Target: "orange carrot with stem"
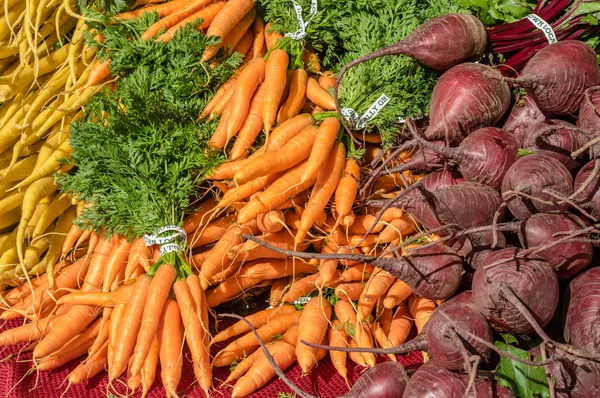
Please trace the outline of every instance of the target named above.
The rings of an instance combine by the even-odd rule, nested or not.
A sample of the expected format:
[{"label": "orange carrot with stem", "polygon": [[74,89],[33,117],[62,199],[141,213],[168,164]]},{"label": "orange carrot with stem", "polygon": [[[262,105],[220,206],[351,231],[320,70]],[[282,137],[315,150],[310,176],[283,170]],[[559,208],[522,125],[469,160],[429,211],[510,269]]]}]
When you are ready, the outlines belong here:
[{"label": "orange carrot with stem", "polygon": [[112,365],[109,369],[109,380],[113,380],[121,375],[125,370],[131,355],[134,349],[135,340],[138,334],[143,318],[142,316],[148,296],[148,292],[151,285],[152,279],[149,275],[141,275],[136,281],[132,289],[130,297],[119,328],[117,343],[113,348],[113,358]]},{"label": "orange carrot with stem", "polygon": [[313,188],[310,200],[307,204],[301,218],[300,225],[295,238],[295,242],[299,243],[303,241],[307,233],[314,224],[320,214],[322,214],[328,202],[333,195],[342,171],[346,154],[344,145],[338,142],[331,150],[327,159],[321,170],[318,174],[317,180]]},{"label": "orange carrot with stem", "polygon": [[177,273],[174,266],[170,264],[162,264],[157,270],[151,280],[147,293],[147,298],[144,305],[142,319],[132,355],[132,360],[129,369],[133,377],[137,376],[141,370],[147,357],[155,337],[163,307],[166,301],[172,285],[175,280]]},{"label": "orange carrot with stem", "polygon": [[269,134],[272,126],[275,121],[284,90],[287,77],[287,70],[289,62],[289,57],[285,51],[281,49],[276,49],[270,54],[266,64],[265,81],[266,90],[262,115],[266,134]]},{"label": "orange carrot with stem", "polygon": [[302,69],[295,69],[292,74],[288,96],[278,113],[277,122],[281,123],[292,118],[298,114],[302,107],[306,99],[305,97],[307,81],[308,77],[306,71]]},{"label": "orange carrot with stem", "polygon": [[[227,3],[215,18],[207,31],[206,36],[218,36],[222,40],[231,29],[254,7],[255,1],[253,0],[230,0]],[[217,45],[208,46],[205,50],[202,57],[201,62],[205,62],[211,59],[217,52],[220,47]]]},{"label": "orange carrot with stem", "polygon": [[338,219],[341,219],[351,213],[358,190],[358,184],[360,180],[360,166],[356,160],[350,158],[346,160],[343,173],[335,192],[335,209]]},{"label": "orange carrot with stem", "polygon": [[159,353],[161,366],[161,378],[167,397],[178,397],[177,388],[181,379],[183,360],[181,350],[183,339],[183,334],[179,307],[176,301],[172,300],[167,300],[163,309],[157,333],[160,349]]},{"label": "orange carrot with stem", "polygon": [[132,245],[128,241],[126,237],[120,237],[116,243],[105,265],[104,277],[104,281],[101,289],[106,292],[110,289],[112,283],[121,268],[126,262]]},{"label": "orange carrot with stem", "polygon": [[221,150],[226,146],[227,142],[227,133],[226,128],[227,122],[231,109],[231,102],[228,102],[225,107],[222,114],[218,125],[214,132],[209,141],[209,147],[215,150]]},{"label": "orange carrot with stem", "polygon": [[199,318],[195,309],[189,288],[185,280],[179,280],[174,283],[173,288],[180,310],[180,314],[185,330],[185,337],[192,356],[194,372],[200,386],[207,396],[209,396],[208,391],[211,387],[211,381],[212,373],[210,365],[210,354],[207,347],[203,343],[204,330],[202,328]]},{"label": "orange carrot with stem", "polygon": [[268,138],[266,145],[266,150],[268,151],[281,148],[294,137],[309,127],[314,125],[315,121],[312,115],[305,113],[294,117],[286,121],[281,123],[273,130]]},{"label": "orange carrot with stem", "polygon": [[187,25],[201,19],[203,21],[195,28],[198,30],[203,31],[208,28],[216,16],[222,9],[226,3],[225,1],[219,1],[208,5],[204,8],[187,17],[171,27],[164,33],[155,40],[166,43],[171,40],[176,36],[177,32]]},{"label": "orange carrot with stem", "polygon": [[264,34],[265,42],[267,49],[267,50],[271,50],[277,43],[279,41],[283,39],[283,36],[275,32],[272,27],[272,25],[270,22],[265,25],[264,30]]},{"label": "orange carrot with stem", "polygon": [[62,253],[65,254],[71,250],[74,246],[76,242],[83,233],[84,231],[80,229],[75,225],[73,225],[69,231],[65,240],[63,243],[62,249]]},{"label": "orange carrot with stem", "polygon": [[334,85],[335,87],[336,78],[331,71],[324,71],[319,77],[319,85],[330,94],[333,93]]}]

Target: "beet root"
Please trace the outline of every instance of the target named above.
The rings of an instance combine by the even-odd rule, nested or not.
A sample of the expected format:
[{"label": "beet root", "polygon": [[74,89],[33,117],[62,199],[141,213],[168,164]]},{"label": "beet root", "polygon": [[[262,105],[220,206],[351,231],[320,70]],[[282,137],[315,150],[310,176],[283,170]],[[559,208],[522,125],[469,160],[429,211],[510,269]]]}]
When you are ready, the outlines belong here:
[{"label": "beet root", "polygon": [[534,125],[545,120],[546,116],[539,108],[533,99],[528,96],[523,96],[518,102],[514,104],[508,117],[502,127],[502,129],[511,134],[516,138],[520,145],[522,145],[530,128]]},{"label": "beet root", "polygon": [[591,214],[596,217],[600,217],[600,172],[594,172],[598,160],[594,160],[587,163],[578,173],[575,178],[574,187],[577,192],[582,191],[576,197],[577,202],[582,204],[582,206],[590,210]]},{"label": "beet root", "polygon": [[[473,299],[479,310],[488,320],[494,329],[514,334],[526,334],[535,330],[532,321],[543,326],[549,322],[555,312],[558,303],[559,291],[558,279],[552,267],[542,260],[532,259],[519,259],[515,258],[520,249],[514,248],[507,248],[492,253],[480,267],[475,272],[472,285]],[[518,302],[522,303],[531,316],[524,314]]]},{"label": "beet root", "polygon": [[467,377],[449,370],[440,365],[435,359],[431,359],[419,368],[411,378],[405,390],[404,398],[420,398],[427,397],[446,398],[461,397],[465,394],[468,383]]},{"label": "beet root", "polygon": [[564,332],[564,337],[566,342],[578,348],[584,349],[592,353],[596,353],[600,352],[600,286],[598,282],[600,279],[600,267],[590,269],[573,279],[569,285],[568,292],[568,306],[565,323]]},{"label": "beet root", "polygon": [[558,115],[565,115],[577,112],[584,99],[584,94],[586,89],[600,84],[600,70],[598,66],[595,52],[589,45],[581,41],[565,40],[552,44],[537,52],[529,61],[523,70],[519,78],[515,79],[505,78],[516,85],[524,87],[527,92],[537,103],[541,111]]},{"label": "beet root", "polygon": [[[564,236],[555,236],[555,234],[562,232],[574,232],[580,230],[586,226],[584,222],[575,215],[568,213],[549,214],[547,213],[539,213],[533,215],[520,226],[520,235],[524,248],[531,248],[540,247],[548,243],[562,238]],[[591,263],[593,255],[593,247],[591,243],[585,242],[574,242],[570,242],[560,243],[543,250],[535,252],[535,256],[539,257],[544,260],[554,268],[559,279],[566,279],[578,273],[587,267]]]},{"label": "beet root", "polygon": [[570,155],[586,144],[589,140],[589,136],[580,129],[568,122],[561,120],[547,120],[532,126],[526,136],[523,144],[524,148],[534,151],[537,154],[552,157],[558,160],[571,171],[579,168],[584,160],[583,154],[575,159]]},{"label": "beet root", "polygon": [[581,105],[578,117],[577,124],[578,127],[590,135],[595,137],[600,135],[600,86],[595,86],[587,89],[584,95],[584,99]]},{"label": "beet root", "polygon": [[435,310],[427,323],[426,332],[428,353],[447,369],[457,371],[468,371],[467,362],[469,356],[476,355],[485,360],[489,358],[490,349],[469,337],[469,333],[475,335],[493,345],[493,336],[491,328],[486,319],[472,303],[464,303],[471,295],[467,295],[464,299],[445,302]]},{"label": "beet root", "polygon": [[430,117],[430,125],[423,134],[428,141],[443,140],[448,143],[460,141],[472,132],[480,128],[495,125],[507,110],[510,104],[511,94],[508,85],[503,81],[500,73],[485,65],[472,63],[465,63],[453,67],[441,76],[433,90],[432,99],[429,113]]},{"label": "beet root", "polygon": [[408,376],[403,366],[400,363],[391,361],[378,364],[361,375],[350,391],[340,398],[391,398],[402,397],[409,380]]},{"label": "beet root", "polygon": [[555,362],[549,365],[548,368],[555,381],[556,398],[600,398],[600,363],[578,359],[573,361],[563,357],[564,358],[556,358]]},{"label": "beet root", "polygon": [[563,197],[569,197],[573,192],[573,179],[568,169],[556,159],[541,155],[527,155],[516,161],[507,172],[502,183],[502,193],[512,214],[519,220],[525,220],[535,213],[542,213],[559,210],[563,211],[568,208],[569,204],[560,204],[558,199],[547,192],[553,192]]},{"label": "beet root", "polygon": [[412,134],[426,148],[437,151],[446,158],[458,162],[458,169],[467,181],[475,181],[498,189],[506,172],[517,159],[519,146],[517,140],[508,133],[498,128],[488,127],[476,130],[463,140],[457,148],[450,148],[439,146],[424,140],[417,132],[410,120],[408,123]]},{"label": "beet root", "polygon": [[433,192],[437,190],[459,184],[465,181],[464,177],[459,173],[455,171],[440,170],[427,174],[421,181],[424,188],[428,191]]}]

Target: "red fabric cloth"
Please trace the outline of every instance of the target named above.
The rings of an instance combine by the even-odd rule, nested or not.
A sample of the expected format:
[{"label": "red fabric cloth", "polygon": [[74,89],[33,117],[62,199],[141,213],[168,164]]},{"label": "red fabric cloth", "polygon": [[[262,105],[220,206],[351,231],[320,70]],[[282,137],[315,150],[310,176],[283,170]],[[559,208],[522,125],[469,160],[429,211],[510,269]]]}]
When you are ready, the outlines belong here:
[{"label": "red fabric cloth", "polygon": [[[107,373],[103,372],[88,381],[67,388],[66,380],[70,371],[76,367],[83,358],[77,359],[51,372],[42,372],[38,374],[34,371],[29,375],[25,376],[32,367],[31,353],[18,353],[23,345],[16,347],[7,347],[3,352],[3,357],[9,357],[0,363],[0,395],[9,398],[50,398],[54,397],[73,398],[106,398],[109,390],[123,397],[126,393],[123,383],[114,383],[113,391],[107,389]],[[309,393],[325,398],[337,397],[347,392],[348,388],[342,378],[336,372],[327,356],[309,376],[302,377],[300,367],[296,365],[286,371],[286,375],[299,387]],[[185,363],[179,390],[186,397],[204,397],[203,392],[194,383],[194,376],[188,353]],[[284,382],[275,377],[272,381],[249,397],[256,398],[277,398],[279,392],[292,392]],[[414,352],[407,356],[398,356],[400,362],[410,370],[416,370],[423,361],[421,353]],[[160,378],[160,369],[158,369],[156,380],[148,395],[149,398],[165,397]],[[215,387],[219,386],[229,373],[228,368],[217,368],[213,371]],[[348,360],[348,376],[352,385],[360,375],[360,368]],[[231,396],[231,387],[220,387],[211,396],[225,398]],[[1,331],[21,324],[23,320],[14,320],[6,324]],[[225,345],[214,347],[214,354]],[[132,397],[138,397],[142,394],[136,394]],[[381,361],[387,360],[382,357]]]}]

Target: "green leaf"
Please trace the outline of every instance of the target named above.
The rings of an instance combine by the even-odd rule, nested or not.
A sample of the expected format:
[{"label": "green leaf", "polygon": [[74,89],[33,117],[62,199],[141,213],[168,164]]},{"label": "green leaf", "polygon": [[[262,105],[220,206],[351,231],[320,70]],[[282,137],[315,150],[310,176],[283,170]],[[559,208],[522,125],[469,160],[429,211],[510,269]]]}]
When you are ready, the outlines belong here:
[{"label": "green leaf", "polygon": [[[524,398],[542,398],[549,397],[550,395],[547,379],[544,367],[526,365],[510,359],[506,357],[502,357],[496,369],[495,374],[499,384],[509,388],[518,396]],[[523,359],[530,359],[529,353],[514,346],[503,342],[497,341],[495,344],[497,347]],[[504,339],[512,342],[517,339],[512,336],[501,335]]]},{"label": "green leaf", "polygon": [[534,154],[535,152],[531,150],[528,150],[523,148],[519,148],[518,151],[518,156],[521,157]]},{"label": "green leaf", "polygon": [[501,336],[507,345],[508,344],[514,343],[517,344],[519,343],[518,339],[514,336],[510,334],[506,333],[500,333]]},{"label": "green leaf", "polygon": [[296,398],[296,394],[294,393],[278,392],[277,398]]}]

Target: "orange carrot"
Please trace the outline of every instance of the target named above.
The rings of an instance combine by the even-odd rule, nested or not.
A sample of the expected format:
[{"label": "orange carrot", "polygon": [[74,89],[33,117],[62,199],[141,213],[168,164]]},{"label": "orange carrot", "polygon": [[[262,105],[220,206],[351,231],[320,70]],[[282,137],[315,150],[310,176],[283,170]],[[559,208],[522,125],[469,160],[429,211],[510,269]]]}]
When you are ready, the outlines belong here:
[{"label": "orange carrot", "polygon": [[200,228],[189,235],[188,236],[187,243],[189,247],[194,248],[215,242],[221,238],[224,234],[232,225],[235,219],[234,213],[217,219],[205,226]]},{"label": "orange carrot", "polygon": [[104,238],[100,238],[98,245],[95,249],[83,284],[81,290],[85,292],[94,290],[95,289],[101,290],[102,284],[104,278],[105,266],[114,246],[114,239],[108,240]]},{"label": "orange carrot", "polygon": [[83,363],[73,370],[68,377],[69,384],[77,384],[82,382],[87,379],[89,379],[103,371],[107,364],[107,360],[108,342],[105,342],[98,351],[93,354]]},{"label": "orange carrot", "polygon": [[[225,133],[228,140],[237,134],[239,130],[242,126],[248,115],[251,100],[258,87],[264,78],[265,74],[265,69],[266,63],[263,58],[256,58],[250,62],[242,72],[237,80],[231,100],[230,105],[230,111],[225,128]],[[236,0],[230,0],[229,4]]]},{"label": "orange carrot", "polygon": [[209,321],[208,316],[208,307],[206,297],[204,292],[201,287],[201,283],[199,277],[193,274],[187,277],[186,281],[190,290],[195,308],[201,322],[202,328],[208,329],[208,325]]},{"label": "orange carrot", "polygon": [[418,333],[421,333],[425,325],[431,316],[436,307],[436,303],[432,300],[427,299],[411,295],[408,299],[408,308],[414,320],[416,328]]},{"label": "orange carrot", "polygon": [[179,280],[172,285],[176,298],[179,305],[181,318],[185,329],[185,338],[192,355],[193,364],[195,377],[198,381],[200,386],[207,396],[209,396],[208,391],[211,386],[211,381],[212,373],[210,365],[210,356],[208,351],[208,347],[203,344],[204,331],[201,325],[200,320],[194,308],[193,300],[188,286],[185,280]]},{"label": "orange carrot", "polygon": [[181,11],[175,12],[161,19],[150,27],[142,34],[141,39],[148,40],[154,37],[162,30],[167,30],[177,24],[194,14],[199,10],[203,8],[213,0],[195,0]]},{"label": "orange carrot", "polygon": [[318,174],[328,157],[334,145],[340,129],[340,123],[338,119],[334,117],[330,117],[325,119],[319,128],[316,138],[309,157],[307,168],[303,177],[303,181],[309,179],[313,176]]},{"label": "orange carrot", "polygon": [[256,9],[253,8],[245,15],[223,39],[221,44],[222,48],[226,49],[228,54],[230,54],[237,50],[236,48],[242,41],[246,34],[250,34],[244,45],[245,50],[239,52],[246,54],[253,43],[253,33],[250,29],[256,16]]},{"label": "orange carrot", "polygon": [[[234,398],[244,397],[249,395],[266,384],[271,378],[275,377],[276,373],[264,355],[259,357],[247,373],[238,380],[234,386],[231,397]],[[296,358],[294,351],[294,347],[290,344],[284,341],[280,341],[268,347],[269,351],[280,369],[285,370],[295,362]]]},{"label": "orange carrot", "polygon": [[[381,325],[377,322],[375,322],[372,327],[373,331],[373,337],[375,341],[379,347],[384,348],[393,348],[393,346],[389,340]],[[388,354],[388,356],[392,361],[397,362],[397,357],[393,354]]]},{"label": "orange carrot", "polygon": [[267,49],[267,50],[271,50],[277,43],[279,41],[283,39],[283,36],[277,33],[272,29],[272,25],[271,23],[267,23],[264,28],[264,34],[265,42]]},{"label": "orange carrot", "polygon": [[[248,240],[238,247],[231,248],[228,253],[230,258],[240,261],[246,262],[259,259],[278,258],[285,258],[285,255],[270,250],[250,240]],[[305,242],[300,245],[295,245],[292,236],[286,231],[284,230],[276,233],[268,233],[260,236],[260,239],[274,246],[282,249],[293,250],[294,246],[298,250],[302,251],[308,247],[309,243]]]},{"label": "orange carrot", "polygon": [[207,302],[210,307],[214,307],[241,295],[246,290],[261,283],[260,279],[251,278],[235,275],[234,276],[224,281],[213,289],[208,292],[207,297]]},{"label": "orange carrot", "polygon": [[227,192],[223,197],[217,206],[219,208],[226,208],[234,203],[234,202],[243,200],[260,191],[280,178],[285,172],[278,172],[259,177]]},{"label": "orange carrot", "polygon": [[[273,336],[286,331],[292,326],[298,323],[302,311],[296,311],[291,313],[276,316],[270,319],[269,322],[256,330],[261,340],[266,341],[270,340]],[[260,345],[258,341],[253,333],[249,333],[234,341],[224,348],[217,356],[229,353],[236,353],[241,350],[254,348]]]},{"label": "orange carrot", "polygon": [[[335,347],[348,347],[348,338],[339,320],[335,319],[333,322],[332,326],[329,330],[329,345]],[[346,352],[331,350],[329,352],[333,366],[340,375],[347,381],[347,369],[346,364],[347,360],[347,356]]]},{"label": "orange carrot", "polygon": [[142,265],[143,267],[147,268],[149,264],[149,249],[145,242],[143,238],[136,238],[133,242],[130,249],[124,275],[125,279],[129,279],[130,276],[138,265]]},{"label": "orange carrot", "polygon": [[177,302],[173,300],[167,300],[163,309],[157,333],[160,348],[161,378],[164,387],[168,397],[178,397],[177,388],[181,378],[183,361],[181,353],[181,349],[183,341],[183,335],[181,323],[180,312]]},{"label": "orange carrot", "polygon": [[229,160],[234,160],[246,157],[250,148],[263,127],[262,108],[263,108],[265,88],[265,84],[261,84],[251,101],[249,113],[239,132],[231,152],[229,156]]},{"label": "orange carrot", "polygon": [[104,281],[101,289],[106,292],[110,289],[112,283],[121,268],[128,258],[132,244],[128,241],[126,237],[120,237],[114,247],[105,265],[104,277]]},{"label": "orange carrot", "polygon": [[296,346],[296,354],[298,362],[304,374],[308,374],[312,368],[316,365],[316,349],[300,342],[303,340],[312,343],[319,344],[327,334],[332,311],[331,305],[323,296],[311,298],[304,308],[298,322],[298,342]]},{"label": "orange carrot", "polygon": [[83,233],[84,231],[80,229],[75,225],[73,225],[69,231],[63,243],[62,249],[62,253],[65,254],[71,250],[74,246],[76,242]]},{"label": "orange carrot", "polygon": [[188,24],[200,19],[202,20],[201,24],[195,29],[200,30],[204,30],[208,28],[216,16],[222,9],[226,3],[225,1],[219,1],[211,4],[182,20],[178,23],[169,28],[166,32],[159,36],[156,41],[167,42],[171,40],[176,36],[177,32]]},{"label": "orange carrot", "polygon": [[[318,215],[322,214],[327,204],[334,193],[336,187],[342,172],[345,158],[345,148],[343,144],[338,142],[331,150],[324,165],[319,173],[309,201],[302,215],[299,228],[295,238],[295,242],[299,243],[303,241],[306,234],[315,223]],[[309,166],[307,162],[307,167],[303,175],[303,179]],[[313,179],[310,176],[309,181]]]},{"label": "orange carrot", "polygon": [[304,69],[308,71],[316,73],[320,72],[321,68],[320,62],[317,54],[313,49],[309,47],[305,47],[305,48],[302,54],[302,61],[304,65]]},{"label": "orange carrot", "polygon": [[278,307],[282,303],[281,299],[291,284],[291,277],[285,277],[283,278],[276,279],[271,287],[270,292],[268,304],[273,307]]},{"label": "orange carrot", "polygon": [[259,15],[254,21],[253,30],[254,35],[253,52],[253,58],[257,58],[263,49],[265,45],[264,22],[263,18]]},{"label": "orange carrot", "polygon": [[285,51],[281,49],[277,49],[272,51],[266,63],[265,80],[266,91],[265,95],[263,111],[262,115],[266,133],[268,135],[276,118],[278,109],[281,102],[287,76],[287,69],[289,61],[289,57]]},{"label": "orange carrot", "polygon": [[368,318],[378,299],[386,293],[390,286],[394,283],[395,279],[389,272],[382,270],[376,268],[371,275],[364,288],[358,301],[357,320],[360,322]]},{"label": "orange carrot", "polygon": [[131,287],[127,285],[122,285],[117,290],[109,292],[85,292],[77,291],[60,297],[57,303],[58,305],[69,304],[79,304],[106,307],[110,307],[116,305],[117,302],[125,302],[129,296]]},{"label": "orange carrot", "polygon": [[296,116],[302,108],[305,100],[306,88],[308,76],[305,70],[301,69],[295,69],[292,74],[288,96],[278,113],[277,122],[282,123]]},{"label": "orange carrot", "polygon": [[146,13],[156,12],[162,19],[166,16],[171,14],[182,6],[186,6],[189,0],[174,0],[159,5],[143,7],[139,9],[133,11],[121,13],[116,15],[117,19],[127,20],[136,18]]},{"label": "orange carrot", "polygon": [[388,333],[388,340],[391,342],[392,346],[397,346],[405,342],[409,334],[412,327],[413,323],[412,317],[409,311],[408,307],[404,301],[398,308],[394,314],[390,325],[390,329]]},{"label": "orange carrot", "polygon": [[318,272],[317,264],[310,262],[297,259],[287,259],[273,260],[262,259],[253,262],[251,267],[248,267],[243,276],[262,280],[269,279],[276,279],[297,274],[313,274]]},{"label": "orange carrot", "polygon": [[[296,312],[296,309],[290,305],[284,305],[280,307],[263,310],[251,315],[247,316],[246,319],[254,328],[260,328],[268,322],[274,317]],[[243,321],[238,321],[238,322],[219,333],[212,339],[211,344],[215,344],[229,339],[237,335],[250,331],[250,327]]]},{"label": "orange carrot", "polygon": [[100,240],[100,237],[98,233],[94,232],[92,232],[89,237],[87,252],[87,255],[91,255],[95,250]]},{"label": "orange carrot", "polygon": [[399,238],[402,239],[414,232],[416,226],[413,219],[409,215],[405,214],[400,218],[398,218],[391,221],[388,226],[383,229],[380,233],[378,237],[378,243],[389,243]]},{"label": "orange carrot", "polygon": [[332,93],[336,82],[336,78],[331,71],[325,71],[319,78],[319,85],[330,94]]},{"label": "orange carrot", "polygon": [[[347,159],[344,168],[343,175],[338,184],[335,194],[335,208],[337,215],[337,217],[341,219],[351,213],[355,198],[358,191],[358,184],[360,180],[360,167],[357,161],[353,159]],[[352,225],[357,220],[355,219]]]},{"label": "orange carrot", "polygon": [[[253,0],[230,0],[227,3],[215,18],[207,31],[206,36],[218,36],[222,40],[247,13],[254,7],[255,1]],[[202,57],[201,62],[205,62],[211,59],[217,52],[220,47],[218,44],[207,47],[204,52]]]},{"label": "orange carrot", "polygon": [[341,300],[351,301],[355,301],[359,299],[361,293],[365,285],[361,282],[352,282],[350,283],[342,284],[338,285],[335,289],[335,295]]},{"label": "orange carrot", "polygon": [[336,108],[334,99],[330,93],[319,85],[319,82],[313,78],[309,77],[307,82],[306,91],[306,95],[309,100],[313,103],[328,111],[335,110]]},{"label": "orange carrot", "polygon": [[266,149],[267,151],[281,148],[294,137],[309,127],[314,125],[315,121],[312,115],[304,113],[294,117],[278,125],[271,133],[266,144]]},{"label": "orange carrot", "polygon": [[186,215],[184,219],[182,227],[188,234],[196,230],[202,226],[207,224],[211,220],[207,216],[214,208],[215,204],[218,202],[212,197],[199,204],[197,208],[191,213]]},{"label": "orange carrot", "polygon": [[27,323],[21,326],[6,330],[0,334],[0,347],[5,347],[9,345],[15,345],[21,343],[27,342],[27,343],[38,340],[48,333],[61,322],[64,316],[51,316],[44,318],[42,318],[34,322]]},{"label": "orange carrot", "polygon": [[306,165],[306,161],[295,166],[284,175],[277,180],[270,186],[256,197],[250,200],[238,213],[238,223],[245,223],[255,219],[259,214],[267,212],[276,208],[285,202],[289,198],[296,195],[312,185],[314,181],[301,182],[301,177],[304,172]]},{"label": "orange carrot", "polygon": [[159,358],[159,345],[157,337],[155,336],[152,342],[150,350],[142,368],[141,371],[142,397],[146,396],[150,388],[154,382]]},{"label": "orange carrot", "polygon": [[118,334],[125,311],[127,307],[127,302],[118,302],[112,312],[111,317],[109,321],[109,329],[107,355],[107,359],[109,367],[112,367],[112,360],[114,349],[118,342]]},{"label": "orange carrot", "polygon": [[88,80],[86,84],[86,88],[94,86],[100,83],[109,76],[111,72],[110,68],[112,60],[108,59],[103,61],[97,60],[94,64],[89,74]]},{"label": "orange carrot", "polygon": [[[366,329],[366,324],[357,322],[356,314],[352,305],[349,301],[340,300],[335,306],[335,314],[342,324],[344,324],[348,331],[351,331],[352,340],[360,347],[369,347],[369,335]],[[365,364],[371,367],[375,365],[375,356],[371,353],[363,352],[361,355]],[[349,356],[353,361],[358,362],[353,359],[353,356]]]},{"label": "orange carrot", "polygon": [[264,233],[275,233],[280,231],[284,228],[285,224],[285,217],[282,211],[278,210],[273,210],[263,215],[260,215],[257,220],[259,230]]},{"label": "orange carrot", "polygon": [[113,348],[113,360],[112,365],[109,369],[109,380],[113,380],[118,377],[124,372],[134,348],[135,340],[139,332],[145,305],[148,297],[148,292],[153,279],[147,274],[138,277],[133,287],[123,318],[119,327],[117,343]]},{"label": "orange carrot", "polygon": [[277,172],[284,171],[296,165],[309,156],[314,142],[317,135],[317,129],[313,127],[309,127],[294,137],[280,149],[266,152],[253,161],[242,167],[234,176],[234,183],[239,184],[243,184],[256,178]]},{"label": "orange carrot", "polygon": [[396,280],[390,288],[387,293],[386,297],[383,302],[384,307],[390,309],[395,307],[401,303],[409,297],[412,293],[412,289],[401,280]]},{"label": "orange carrot", "polygon": [[226,146],[227,142],[227,132],[226,127],[230,112],[231,108],[231,100],[225,106],[218,125],[214,132],[209,141],[209,147],[215,150],[221,150]]},{"label": "orange carrot", "polygon": [[242,377],[254,364],[258,358],[264,356],[263,350],[257,350],[252,353],[241,360],[241,362],[237,363],[235,367],[228,376],[224,383],[227,384]]},{"label": "orange carrot", "polygon": [[293,282],[286,294],[282,297],[282,301],[288,303],[294,302],[298,298],[311,292],[316,289],[315,283],[319,275],[317,274],[313,274],[297,280]]},{"label": "orange carrot", "polygon": [[147,297],[143,311],[142,319],[132,355],[132,360],[129,369],[133,377],[137,376],[141,370],[147,357],[156,334],[160,317],[172,285],[175,280],[177,273],[174,266],[170,264],[163,264],[158,269],[152,279],[149,287],[147,291]]},{"label": "orange carrot", "polygon": [[230,98],[232,94],[234,86],[240,73],[240,68],[223,84],[219,88],[212,99],[211,99],[203,109],[201,113],[198,117],[198,120],[211,116],[210,120],[214,119],[214,116],[220,116],[222,109],[218,112],[216,111],[218,106],[223,102],[223,108]]}]

